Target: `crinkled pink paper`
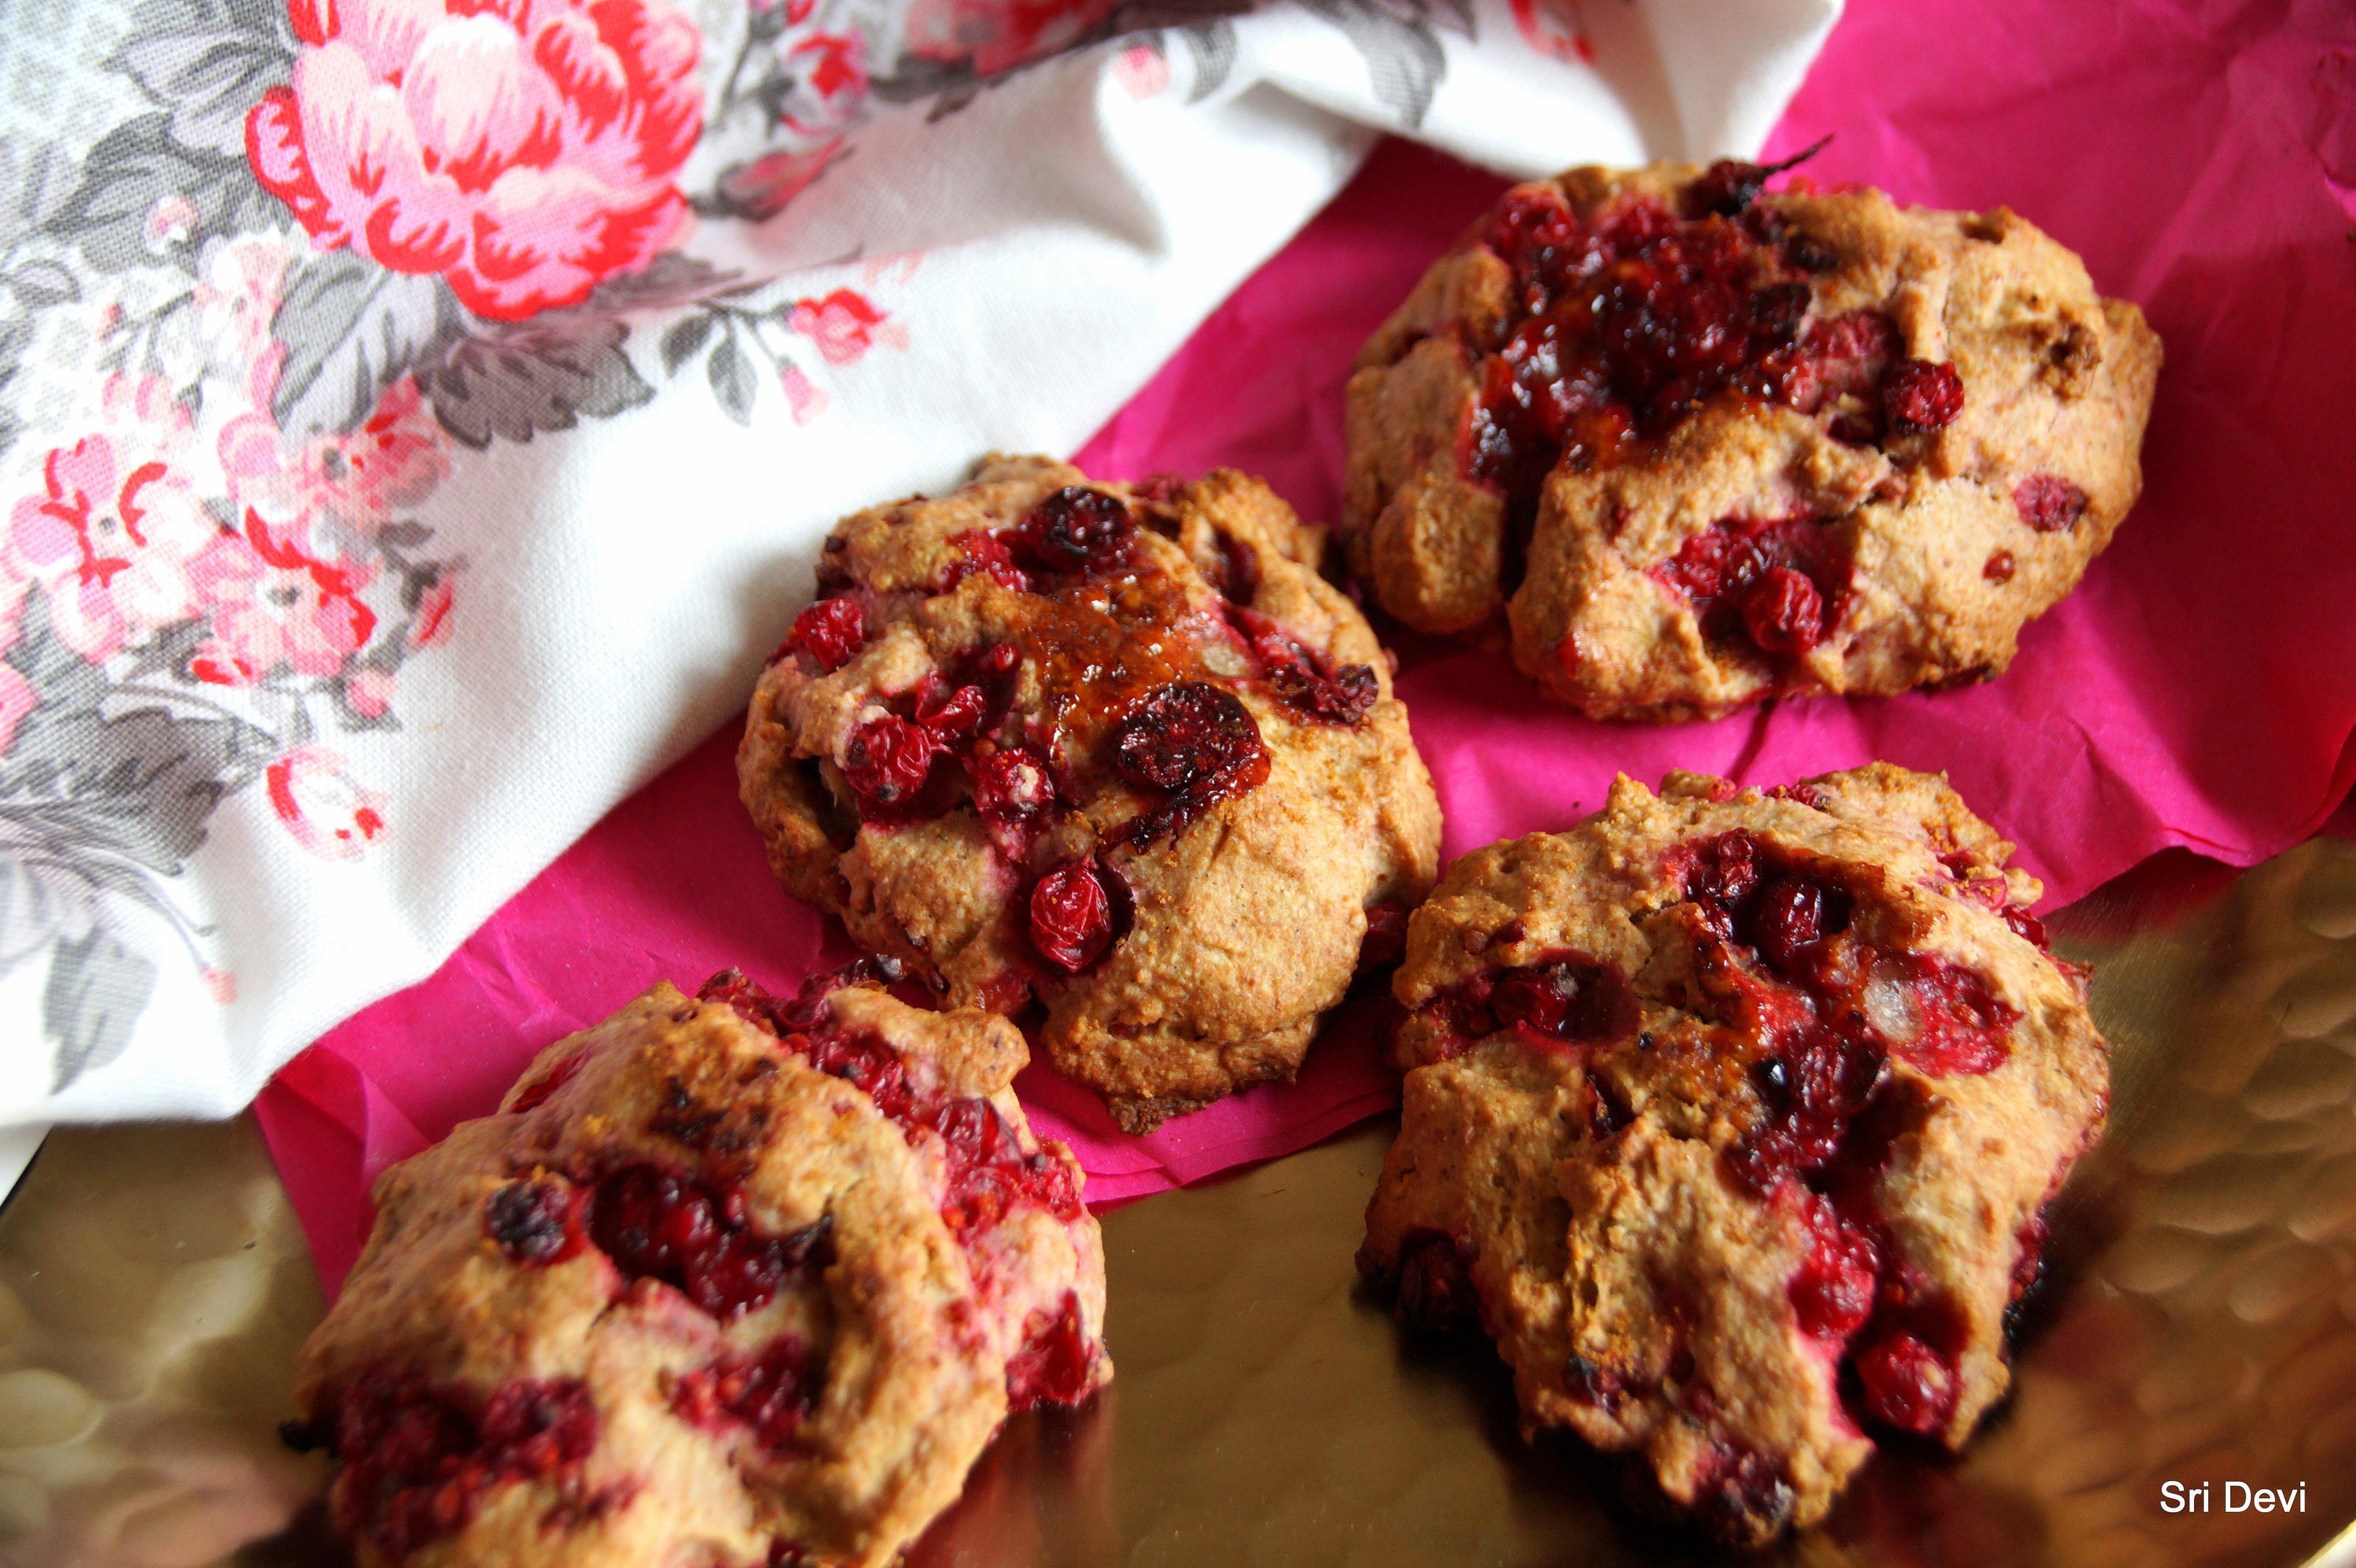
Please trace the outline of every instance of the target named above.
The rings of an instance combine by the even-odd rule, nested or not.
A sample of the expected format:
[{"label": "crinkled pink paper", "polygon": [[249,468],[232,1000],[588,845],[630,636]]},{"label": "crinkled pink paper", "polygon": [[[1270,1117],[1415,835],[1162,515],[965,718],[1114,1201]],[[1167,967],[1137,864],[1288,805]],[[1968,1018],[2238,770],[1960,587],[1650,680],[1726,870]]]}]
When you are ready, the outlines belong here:
[{"label": "crinkled pink paper", "polygon": [[[1869,701],[1794,703],[1704,726],[1598,725],[1539,705],[1508,665],[1475,653],[1411,649],[1400,684],[1448,816],[1448,855],[1511,834],[1565,827],[1596,805],[1617,770],[1649,781],[1677,766],[1767,784],[1879,757],[1947,773],[2065,901],[2169,844],[2246,864],[2311,833],[2350,788],[2356,713],[2356,37],[2345,11],[2321,3],[2255,13],[2175,5],[2019,9],[1986,0],[1959,7],[1859,4],[1841,25],[1769,150],[1783,153],[1836,132],[1812,172],[1941,208],[2011,206],[2083,253],[2099,286],[2143,304],[2169,350],[2146,453],[2146,497],[2075,597],[2031,628],[2005,678],[1967,691]],[[530,1055],[662,977],[688,986],[733,963],[776,988],[849,954],[839,931],[776,890],[733,793],[732,734],[720,734],[620,807],[505,907],[432,978],[359,1014],[288,1066],[260,1101],[262,1124],[329,1282],[347,1269],[367,1224],[366,1182],[464,1117],[487,1112]],[[1228,464],[1265,475],[1308,517],[1337,514],[1342,388],[1355,349],[1430,260],[1495,195],[1501,182],[1426,152],[1391,144],[1330,209],[1246,284],[1077,458],[1108,478]],[[1073,1144],[1098,1202],[1140,1196],[1306,1146],[1390,1102],[1362,997],[1329,1026],[1297,1083],[1238,1095],[1138,1140],[1119,1136],[1088,1096],[1034,1067],[1020,1084],[1041,1131]]]}]

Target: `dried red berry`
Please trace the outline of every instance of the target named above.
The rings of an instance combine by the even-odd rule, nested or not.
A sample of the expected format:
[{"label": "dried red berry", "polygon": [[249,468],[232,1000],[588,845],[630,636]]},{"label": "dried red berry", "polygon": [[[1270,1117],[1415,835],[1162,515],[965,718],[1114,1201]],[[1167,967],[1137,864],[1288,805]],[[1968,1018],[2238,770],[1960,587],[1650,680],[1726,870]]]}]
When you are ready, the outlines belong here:
[{"label": "dried red berry", "polygon": [[1359,724],[1379,696],[1379,682],[1370,667],[1359,663],[1334,669],[1323,657],[1305,645],[1276,621],[1233,602],[1226,606],[1226,614],[1259,661],[1274,694],[1301,716],[1314,721],[1347,726]]},{"label": "dried red berry", "polygon": [[1109,943],[1113,926],[1111,903],[1094,861],[1082,858],[1066,862],[1045,874],[1033,888],[1030,901],[1030,927],[1033,944],[1044,956],[1068,973],[1078,973],[1098,959]]},{"label": "dried red berry", "polygon": [[847,596],[819,600],[806,607],[797,618],[781,654],[787,649],[809,656],[825,672],[834,672],[854,656],[868,640],[864,612],[857,600]]},{"label": "dried red berry", "polygon": [[1006,538],[1015,561],[1031,571],[1070,575],[1108,575],[1128,561],[1135,536],[1135,521],[1127,504],[1113,496],[1083,485],[1060,488],[1037,504]]},{"label": "dried red berry", "polygon": [[1957,1392],[1954,1371],[1928,1344],[1910,1334],[1895,1330],[1878,1339],[1857,1355],[1855,1363],[1867,1411],[1876,1419],[1895,1429],[1922,1435],[1934,1435],[1944,1426]]},{"label": "dried red berry", "polygon": [[485,1204],[485,1232],[519,1263],[550,1264],[577,1254],[584,1244],[577,1221],[573,1189],[554,1179],[524,1179],[514,1180],[496,1189]]},{"label": "dried red berry", "polygon": [[1411,1232],[1402,1243],[1396,1295],[1399,1312],[1407,1321],[1428,1331],[1442,1333],[1480,1327],[1478,1294],[1468,1271],[1473,1249],[1441,1232],[1427,1230]]},{"label": "dried red berry", "polygon": [[1055,786],[1043,759],[1025,748],[1005,748],[971,763],[975,808],[992,823],[1007,824],[1034,819],[1055,804]]},{"label": "dried red berry", "polygon": [[2008,582],[2016,573],[2016,560],[2009,551],[1999,549],[1991,553],[1984,565],[1983,575],[1986,580],[1999,583]]},{"label": "dried red berry", "polygon": [[1841,1219],[1830,1202],[1812,1195],[1804,1200],[1812,1244],[1788,1290],[1802,1331],[1821,1339],[1844,1339],[1864,1325],[1873,1310],[1876,1284],[1880,1266],[1879,1250],[1868,1232]]},{"label": "dried red berry", "polygon": [[770,1343],[753,1358],[732,1357],[680,1375],[670,1386],[669,1407],[684,1421],[712,1432],[735,1422],[750,1428],[758,1443],[773,1454],[794,1450],[799,1428],[814,1408],[825,1384],[826,1367],[798,1337],[787,1333]]},{"label": "dried red berry", "polygon": [[952,748],[975,737],[984,726],[990,706],[987,695],[978,685],[963,685],[951,689],[938,683],[918,699],[916,720],[939,741],[944,748]]},{"label": "dried red berry", "polygon": [[772,1300],[791,1275],[827,1254],[825,1220],[784,1238],[766,1235],[749,1226],[741,1188],[715,1190],[687,1176],[647,1164],[636,1164],[607,1176],[595,1189],[590,1212],[589,1235],[626,1277],[658,1279],[680,1290],[704,1310],[723,1318],[739,1316]]},{"label": "dried red berry", "polygon": [[2050,942],[2044,923],[2030,912],[2018,905],[2008,903],[1997,912],[2008,928],[2041,949],[2049,949]]},{"label": "dried red berry", "polygon": [[1251,714],[1232,693],[1207,682],[1187,681],[1165,686],[1150,694],[1116,727],[1111,740],[1114,771],[1133,785],[1176,795],[1219,779],[1265,757],[1265,749]]},{"label": "dried red berry", "polygon": [[1033,586],[1028,574],[1015,562],[1005,535],[976,528],[956,534],[948,541],[960,555],[948,568],[941,583],[943,592],[955,589],[966,577],[979,573],[1016,592],[1029,592]]},{"label": "dried red berry", "polygon": [[589,1390],[580,1380],[518,1381],[500,1385],[478,1404],[469,1391],[432,1386],[410,1375],[363,1376],[346,1392],[333,1419],[333,1445],[346,1466],[333,1497],[337,1525],[396,1562],[466,1527],[489,1492],[500,1486],[566,1473],[595,1447],[599,1422]]},{"label": "dried red berry", "polygon": [[1838,619],[1851,573],[1848,547],[1840,532],[1815,515],[1804,513],[1772,520],[1728,517],[1684,540],[1676,556],[1648,570],[1655,581],[1686,595],[1706,633],[1718,639],[1744,638],[1774,658],[1793,658],[1820,645]]},{"label": "dried red berry", "polygon": [[2054,532],[2070,528],[2087,508],[2090,498],[2077,485],[2051,474],[2036,474],[2021,481],[2012,492],[2017,512],[2024,523],[2040,532]]},{"label": "dried red berry", "polygon": [[1883,381],[1883,408],[1893,430],[1902,434],[1944,429],[1962,412],[1965,398],[1963,381],[1952,364],[1909,358],[1893,365]]},{"label": "dried red berry", "polygon": [[846,745],[842,764],[843,775],[863,807],[886,814],[912,804],[926,784],[935,757],[942,749],[939,740],[924,726],[888,712],[864,721],[853,731]]},{"label": "dried red berry", "polygon": [[1074,1404],[1087,1393],[1091,1384],[1098,1353],[1085,1336],[1076,1294],[1066,1292],[1059,1310],[1053,1316],[1036,1312],[1026,1328],[1024,1342],[1007,1361],[1009,1411],[1019,1413],[1044,1403]]},{"label": "dried red berry", "polygon": [[1755,645],[1770,654],[1794,656],[1810,651],[1821,642],[1824,630],[1824,598],[1808,577],[1788,567],[1776,566],[1763,573],[1744,598],[1741,610],[1744,624]]},{"label": "dried red berry", "polygon": [[583,1050],[562,1058],[541,1077],[522,1088],[509,1109],[510,1114],[524,1114],[542,1104],[560,1088],[578,1073],[586,1060],[587,1052]]},{"label": "dried red berry", "polygon": [[1739,829],[1715,837],[1695,847],[1682,882],[1687,897],[1715,912],[1731,932],[1730,912],[1749,897],[1761,880],[1762,849],[1756,838],[1748,831]]},{"label": "dried red berry", "polygon": [[1828,932],[1844,925],[1847,898],[1812,878],[1783,874],[1765,884],[1744,925],[1744,934],[1776,968],[1786,973],[1799,972],[1807,949],[1820,942]]}]

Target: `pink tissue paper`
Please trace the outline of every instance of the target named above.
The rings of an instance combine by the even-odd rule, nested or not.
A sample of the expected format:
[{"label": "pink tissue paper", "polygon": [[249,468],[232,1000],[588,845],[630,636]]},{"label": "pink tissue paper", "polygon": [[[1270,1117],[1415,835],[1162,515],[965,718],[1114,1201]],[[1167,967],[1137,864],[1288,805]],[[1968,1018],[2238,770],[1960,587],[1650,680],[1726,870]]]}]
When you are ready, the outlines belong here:
[{"label": "pink tissue paper", "polygon": [[[2075,596],[2028,631],[2010,673],[1975,689],[1886,699],[1783,703],[1709,724],[1644,727],[1594,723],[1541,704],[1503,659],[1440,646],[1405,646],[1400,687],[1448,816],[1444,857],[1506,836],[1566,827],[1599,805],[1612,776],[1697,768],[1764,784],[1879,758],[1946,773],[2063,902],[2169,845],[2248,864],[2310,835],[2348,791],[2356,764],[2356,454],[2344,382],[2356,353],[2356,30],[2333,5],[2222,11],[2157,0],[2134,7],[1910,6],[1878,0],[1851,6],[1767,151],[1780,156],[1834,133],[1809,170],[1819,181],[1873,183],[1904,202],[1965,209],[2009,205],[2082,253],[2102,290],[2140,302],[2167,345],[2141,503]],[[732,727],[626,802],[504,907],[432,977],[361,1012],[293,1061],[261,1096],[259,1116],[328,1284],[339,1283],[368,1228],[367,1187],[384,1168],[493,1105],[531,1054],[664,977],[688,988],[733,964],[776,990],[851,955],[841,931],[776,888],[734,793]],[[1237,293],[1079,454],[1083,468],[1112,479],[1227,464],[1263,475],[1310,518],[1339,515],[1342,389],[1356,348],[1440,250],[1498,194],[1503,182],[1423,149],[1390,143],[1332,206]],[[1099,1207],[1302,1147],[1392,1104],[1396,1088],[1376,1049],[1376,997],[1358,995],[1333,1019],[1297,1083],[1242,1093],[1138,1139],[1119,1136],[1091,1096],[1034,1066],[1017,1085],[1042,1135],[1071,1143]]]}]

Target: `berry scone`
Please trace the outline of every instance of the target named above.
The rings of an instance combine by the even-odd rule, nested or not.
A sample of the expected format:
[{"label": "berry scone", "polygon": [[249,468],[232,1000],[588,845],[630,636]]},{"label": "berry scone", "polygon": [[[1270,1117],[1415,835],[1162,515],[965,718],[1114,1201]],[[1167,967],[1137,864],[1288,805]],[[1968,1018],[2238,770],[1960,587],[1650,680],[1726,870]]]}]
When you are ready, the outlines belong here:
[{"label": "berry scone", "polygon": [[1262,484],[1223,470],[1191,484],[1105,485],[1045,458],[991,457],[964,488],[845,517],[824,545],[818,592],[757,686],[739,755],[740,789],[787,888],[841,916],[860,945],[900,959],[954,1004],[1012,1014],[1042,1002],[1041,1049],[1055,1069],[1098,1091],[1123,1128],[1137,1133],[1248,1084],[1293,1076],[1323,1014],[1339,1002],[1362,962],[1387,961],[1435,870],[1440,812],[1382,650],[1358,610],[1314,571],[1323,540]]},{"label": "berry scone", "polygon": [[1460,859],[1414,920],[1394,991],[1403,1007],[1404,1119],[1371,1205],[1360,1265],[1412,1321],[1485,1329],[1512,1368],[1526,1430],[1564,1425],[1601,1449],[1640,1456],[1658,1492],[1727,1539],[1753,1545],[1821,1516],[1882,1434],[1909,1434],[1958,1447],[2008,1385],[2006,1315],[2038,1273],[2047,1204],[2104,1120],[2109,1052],[2082,1002],[2083,973],[2049,955],[2029,905],[2041,891],[1943,780],[1879,764],[1764,794],[1697,774],[1670,774],[1658,796],[1622,777],[1603,811],[1568,832],[1499,843]]},{"label": "berry scone", "polygon": [[1348,389],[1345,545],[1355,571],[1393,616],[1428,633],[1473,632],[1505,617],[1515,660],[1544,694],[1596,718],[1708,718],[1779,693],[1883,694],[1994,677],[2011,662],[2021,627],[2070,592],[2133,503],[2160,347],[2135,304],[2098,297],[2078,257],[2006,208],[1981,214],[1900,209],[1878,191],[1762,193],[1767,169],[1724,162],[1614,172],[1589,167],[1515,187],[1435,266],[1363,349]]},{"label": "berry scone", "polygon": [[840,974],[782,1003],[730,970],[691,998],[660,984],[603,1023],[548,1048],[492,1116],[461,1125],[444,1142],[385,1172],[374,1230],[335,1307],[301,1353],[292,1439],[326,1444],[341,1460],[329,1507],[365,1568],[405,1563],[441,1568],[770,1568],[887,1563],[946,1508],[1010,1411],[1081,1401],[1111,1375],[1101,1338],[1105,1290],[1100,1240],[1067,1150],[1034,1141],[1009,1085],[1027,1052],[1012,1023],[977,1011],[925,1012]]}]

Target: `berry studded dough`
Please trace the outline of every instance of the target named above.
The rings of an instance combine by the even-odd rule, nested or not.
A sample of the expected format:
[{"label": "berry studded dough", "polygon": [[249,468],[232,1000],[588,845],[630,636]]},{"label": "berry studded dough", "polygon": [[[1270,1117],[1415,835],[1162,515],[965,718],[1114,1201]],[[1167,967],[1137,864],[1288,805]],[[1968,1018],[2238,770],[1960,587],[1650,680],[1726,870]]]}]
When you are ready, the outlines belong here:
[{"label": "berry studded dough", "polygon": [[1901,1433],[1958,1447],[2007,1386],[2006,1312],[2037,1277],[2047,1203],[2104,1123],[2109,1056],[2082,1002],[2083,974],[2045,952],[2033,879],[2004,866],[2010,850],[1940,779],[1879,764],[1763,794],[1698,774],[1670,774],[1658,796],[1622,777],[1603,811],[1569,832],[1496,844],[1460,859],[1414,920],[1394,991],[1403,1008],[1404,1120],[1370,1208],[1360,1265],[1413,1321],[1481,1327],[1511,1365],[1526,1429],[1565,1425],[1599,1448],[1640,1456],[1661,1493],[1726,1539],[1752,1545],[1819,1518],[1882,1435]]},{"label": "berry studded dough", "polygon": [[805,1568],[886,1563],[950,1502],[1009,1411],[1081,1401],[1111,1376],[1101,1341],[1105,1284],[1098,1228],[1079,1203],[1080,1170],[1062,1146],[1037,1144],[1008,1084],[1027,1053],[1012,1023],[977,1012],[926,1013],[838,975],[782,1003],[730,970],[691,998],[660,984],[599,1026],[551,1046],[493,1115],[388,1171],[377,1188],[377,1225],[337,1305],[302,1352],[294,1435],[327,1445],[341,1460],[330,1512],[367,1568],[410,1563],[438,1568]]},{"label": "berry studded dough", "polygon": [[1472,632],[1505,619],[1515,660],[1546,695],[1597,718],[1708,718],[1777,694],[1883,694],[1993,677],[2011,662],[2022,626],[2069,593],[2133,504],[2160,346],[2134,304],[2099,298],[2078,258],[2015,214],[1901,210],[1877,191],[1762,194],[1759,166],[1724,162],[1616,173],[1590,167],[1512,188],[1365,345],[1348,389],[1345,544],[1355,571],[1389,613],[1427,633]]},{"label": "berry studded dough", "polygon": [[1119,1123],[1134,1133],[1251,1083],[1292,1077],[1323,1014],[1339,1001],[1362,962],[1387,961],[1436,869],[1439,809],[1381,650],[1358,610],[1314,571],[1323,539],[1260,483],[1221,470],[1194,484],[1102,485],[1046,458],[997,458],[956,493],[884,506],[843,519],[825,544],[818,592],[758,685],[738,759],[741,791],[787,888],[841,916],[860,945],[901,960],[955,1004],[1012,1014],[1043,1003],[1042,1051],[1056,1070],[1101,1092]]}]

